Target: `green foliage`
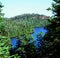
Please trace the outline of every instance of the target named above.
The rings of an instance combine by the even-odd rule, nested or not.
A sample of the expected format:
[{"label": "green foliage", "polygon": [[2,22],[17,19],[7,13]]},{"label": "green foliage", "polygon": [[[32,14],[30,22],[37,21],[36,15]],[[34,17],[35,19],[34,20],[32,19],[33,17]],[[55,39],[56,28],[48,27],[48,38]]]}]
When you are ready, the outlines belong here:
[{"label": "green foliage", "polygon": [[[47,56],[47,58],[60,58],[60,55],[59,54],[60,54],[60,36],[59,35],[60,35],[60,0],[53,0],[54,1],[52,5],[52,10],[54,15],[53,17],[52,20],[50,20],[51,21],[51,24],[50,25],[46,26],[47,29],[49,30],[49,31],[44,38],[45,41],[50,43],[51,41],[52,45],[50,44],[50,47],[47,45],[46,46],[48,46],[49,48],[46,48],[47,49],[47,53],[45,49],[45,54],[46,54],[45,56]],[[51,55],[49,55],[50,53]],[[44,44],[45,45],[45,44]]]},{"label": "green foliage", "polygon": [[0,58],[8,58],[9,56],[9,50],[10,46],[9,42],[10,42],[8,38],[4,36],[1,36],[0,34]]},{"label": "green foliage", "polygon": [[[16,16],[17,17],[11,18],[9,19],[7,18],[5,19],[5,18],[3,18],[3,13],[1,12],[2,11],[2,7],[4,6],[0,3],[0,58],[11,58],[14,57],[14,58],[20,58],[20,56],[19,57],[17,53],[11,56],[10,57],[9,50],[11,47],[10,39],[11,37],[18,37],[18,39],[22,41],[22,46],[24,46],[24,47],[20,47],[16,50],[19,51],[19,52],[22,51],[23,53],[26,53],[24,55],[27,58],[30,56],[30,58],[33,58],[34,57],[34,54],[36,56],[36,51],[35,50],[36,50],[36,47],[35,46],[34,43],[29,44],[29,42],[33,42],[33,38],[31,37],[31,33],[35,32],[33,31],[33,28],[35,28],[35,27],[45,26],[51,23],[48,22],[48,19],[49,17],[47,17],[45,16],[46,18],[43,19],[43,18],[40,18],[45,15],[42,15],[41,16],[39,14],[25,14],[20,16]],[[24,35],[24,39],[23,40],[21,40],[21,36]],[[42,35],[42,33],[39,34]],[[44,24],[43,24],[44,23]],[[34,52],[35,52],[35,53]]]},{"label": "green foliage", "polygon": [[50,7],[46,9],[49,11],[52,9]]},{"label": "green foliage", "polygon": [[9,53],[10,43],[9,44],[10,41],[8,37],[9,36],[5,37],[7,36],[4,36],[6,31],[5,30],[5,26],[3,16],[2,11],[1,13],[3,5],[2,5],[0,1],[0,58],[8,58],[9,57]]}]

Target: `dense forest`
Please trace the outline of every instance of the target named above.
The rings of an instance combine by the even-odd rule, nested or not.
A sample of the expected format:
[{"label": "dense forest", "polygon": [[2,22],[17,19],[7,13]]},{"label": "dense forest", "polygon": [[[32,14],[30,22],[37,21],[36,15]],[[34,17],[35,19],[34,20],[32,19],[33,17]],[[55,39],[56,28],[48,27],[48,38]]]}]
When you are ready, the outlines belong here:
[{"label": "dense forest", "polygon": [[[52,7],[53,8],[49,8],[46,10],[50,10],[53,11],[53,15],[54,13],[53,17],[45,16],[46,15],[32,14],[26,14],[18,15],[14,17],[8,18],[4,18],[4,13],[2,13],[2,8],[4,7],[0,1],[0,58],[60,58],[60,19],[59,21],[60,17],[60,0],[53,0]],[[42,36],[42,33],[40,33],[38,37],[38,34],[37,37],[40,45],[41,42],[42,44],[42,46],[39,46],[39,44],[37,49],[35,45],[34,42],[35,44],[33,37],[32,38],[31,33],[35,32],[34,31],[33,29],[36,27],[43,27],[49,30],[48,34],[47,32],[46,35],[42,38],[45,38],[41,41],[39,36]],[[15,38],[13,37],[18,38],[19,41],[17,42],[18,44],[14,47],[12,49],[11,42],[11,38]],[[28,43],[31,41],[32,41],[32,43]],[[23,35],[23,39],[22,37]]]},{"label": "dense forest", "polygon": [[[45,26],[49,24],[50,24],[48,20],[50,17],[42,15],[36,14],[25,14],[17,16],[10,18],[5,18],[4,23],[3,21],[4,25],[3,24],[4,27],[6,32],[9,32],[10,36],[12,37],[16,36],[14,37],[19,36],[25,34],[29,34],[33,32],[33,28],[38,27]],[[44,24],[43,25],[43,23],[44,23]],[[7,26],[4,26],[5,25]],[[6,34],[5,33],[5,35],[6,35]]]}]

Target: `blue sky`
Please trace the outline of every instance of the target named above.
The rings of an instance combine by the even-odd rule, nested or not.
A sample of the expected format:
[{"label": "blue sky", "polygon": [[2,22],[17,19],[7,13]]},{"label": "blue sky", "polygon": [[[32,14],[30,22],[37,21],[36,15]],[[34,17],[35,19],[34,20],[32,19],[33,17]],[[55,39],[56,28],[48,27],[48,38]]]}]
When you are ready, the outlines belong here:
[{"label": "blue sky", "polygon": [[26,13],[24,14],[28,13],[32,13],[43,14],[48,16],[52,16],[52,12],[50,11],[45,10],[49,7],[51,7],[52,0],[1,0],[1,3],[4,5],[3,9],[3,13],[5,13],[5,17],[11,17],[22,14]]}]

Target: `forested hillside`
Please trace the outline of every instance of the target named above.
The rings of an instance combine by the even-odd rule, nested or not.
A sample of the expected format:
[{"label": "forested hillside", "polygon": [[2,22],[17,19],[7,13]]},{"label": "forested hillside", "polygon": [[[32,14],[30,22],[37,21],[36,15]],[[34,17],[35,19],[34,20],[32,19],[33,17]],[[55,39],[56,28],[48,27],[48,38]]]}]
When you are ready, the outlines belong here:
[{"label": "forested hillside", "polygon": [[17,16],[11,18],[5,19],[4,25],[5,24],[6,24],[6,28],[11,34],[11,36],[15,35],[13,36],[20,36],[17,34],[23,35],[21,34],[32,33],[33,32],[33,28],[38,27],[45,26],[49,24],[50,24],[48,20],[50,17],[44,15],[34,14],[25,14]]}]

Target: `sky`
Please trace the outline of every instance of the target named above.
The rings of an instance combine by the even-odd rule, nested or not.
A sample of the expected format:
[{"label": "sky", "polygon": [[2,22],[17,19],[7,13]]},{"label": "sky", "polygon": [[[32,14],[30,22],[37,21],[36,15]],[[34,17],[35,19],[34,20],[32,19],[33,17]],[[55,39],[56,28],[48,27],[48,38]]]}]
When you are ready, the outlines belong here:
[{"label": "sky", "polygon": [[2,12],[6,15],[3,16],[8,17],[13,17],[17,15],[26,14],[28,13],[33,14],[31,13],[39,14],[43,14],[48,16],[52,16],[52,12],[50,11],[45,10],[49,7],[51,7],[52,1],[53,0],[0,0],[0,2],[4,5],[3,10]]}]

